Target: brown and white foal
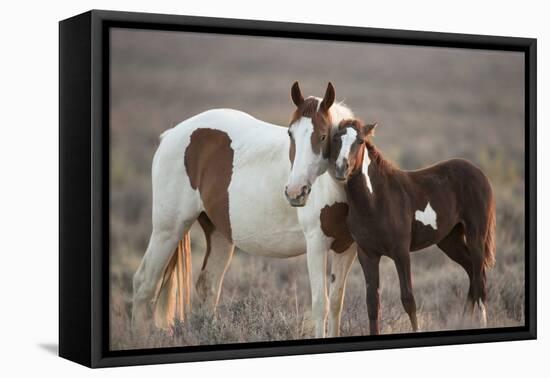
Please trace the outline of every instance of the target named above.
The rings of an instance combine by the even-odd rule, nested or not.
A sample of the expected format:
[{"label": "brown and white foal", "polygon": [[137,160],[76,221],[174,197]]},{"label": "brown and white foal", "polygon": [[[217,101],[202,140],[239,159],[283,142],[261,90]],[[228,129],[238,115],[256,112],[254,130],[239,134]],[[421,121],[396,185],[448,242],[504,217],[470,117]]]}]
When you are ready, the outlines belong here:
[{"label": "brown and white foal", "polygon": [[331,162],[335,178],[344,181],[349,209],[347,220],[349,229],[358,246],[358,255],[367,283],[367,305],[371,334],[379,334],[379,262],[382,255],[393,258],[399,277],[402,303],[409,316],[414,332],[418,329],[415,300],[413,294],[409,253],[435,244],[453,260],[462,266],[469,276],[470,286],[465,311],[472,315],[476,303],[480,308],[482,325],[486,327],[486,271],[494,264],[495,246],[495,205],[491,184],[481,170],[466,160],[454,159],[438,163],[427,168],[413,171],[403,171],[386,161],[371,140],[376,125],[366,125],[357,120],[343,120],[331,140]]}]

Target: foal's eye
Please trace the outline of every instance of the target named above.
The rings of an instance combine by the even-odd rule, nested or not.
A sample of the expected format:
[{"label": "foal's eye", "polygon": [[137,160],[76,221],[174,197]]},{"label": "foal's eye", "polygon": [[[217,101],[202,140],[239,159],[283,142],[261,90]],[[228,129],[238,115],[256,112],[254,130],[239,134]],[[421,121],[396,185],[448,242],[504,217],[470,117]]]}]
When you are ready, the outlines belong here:
[{"label": "foal's eye", "polygon": [[287,132],[290,138],[291,136],[292,138],[292,135],[290,130],[290,128]]},{"label": "foal's eye", "polygon": [[357,139],[357,144],[360,144],[358,145],[363,144],[364,140],[363,142],[363,139]]},{"label": "foal's eye", "polygon": [[324,141],[326,139],[326,135],[321,135],[321,141]]}]

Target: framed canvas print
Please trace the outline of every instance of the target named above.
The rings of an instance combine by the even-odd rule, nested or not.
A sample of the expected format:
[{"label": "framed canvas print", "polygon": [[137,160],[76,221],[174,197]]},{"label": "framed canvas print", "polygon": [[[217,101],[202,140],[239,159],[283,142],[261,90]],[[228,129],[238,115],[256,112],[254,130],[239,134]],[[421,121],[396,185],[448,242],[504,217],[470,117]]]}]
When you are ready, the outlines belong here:
[{"label": "framed canvas print", "polygon": [[94,10],[60,22],[60,356],[91,367],[99,367],[529,339],[536,338],[536,143],[536,40],[532,39],[101,11]]}]

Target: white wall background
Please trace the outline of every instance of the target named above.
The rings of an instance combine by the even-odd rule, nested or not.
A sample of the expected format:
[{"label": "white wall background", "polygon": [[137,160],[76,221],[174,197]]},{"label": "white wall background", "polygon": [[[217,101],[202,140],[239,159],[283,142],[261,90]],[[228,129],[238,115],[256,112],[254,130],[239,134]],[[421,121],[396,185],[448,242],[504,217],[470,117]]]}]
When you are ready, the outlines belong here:
[{"label": "white wall background", "polygon": [[[212,376],[271,377],[307,375],[341,377],[354,375],[366,377],[384,376],[461,377],[488,375],[492,377],[515,377],[531,373],[539,377],[549,373],[550,331],[546,319],[549,314],[549,267],[546,214],[550,213],[550,204],[545,196],[550,188],[546,163],[550,162],[548,119],[550,48],[550,30],[547,10],[543,1],[414,1],[339,1],[327,3],[305,0],[246,1],[242,0],[219,1],[125,1],[87,0],[75,2],[44,2],[16,1],[3,3],[0,39],[0,118],[2,135],[0,139],[0,216],[1,222],[0,275],[0,375],[5,377],[41,374],[63,376],[117,376],[150,377],[170,374],[181,377]],[[58,21],[93,8],[282,21],[304,22],[419,30],[532,37],[538,38],[539,207],[539,267],[538,294],[539,340],[535,341],[317,355],[126,368],[91,371],[55,356],[57,339],[58,156]]]}]

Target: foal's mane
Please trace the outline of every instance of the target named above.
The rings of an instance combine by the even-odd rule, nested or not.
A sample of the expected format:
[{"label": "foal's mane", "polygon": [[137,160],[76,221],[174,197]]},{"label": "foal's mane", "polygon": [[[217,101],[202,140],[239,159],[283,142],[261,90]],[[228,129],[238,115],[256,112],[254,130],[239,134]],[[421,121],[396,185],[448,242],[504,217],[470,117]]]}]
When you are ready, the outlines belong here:
[{"label": "foal's mane", "polygon": [[365,141],[365,147],[369,155],[370,160],[378,167],[381,173],[385,174],[389,174],[393,173],[399,169],[392,161],[385,159],[380,151],[368,137]]},{"label": "foal's mane", "polygon": [[[368,135],[364,138],[365,147],[366,151],[369,155],[371,162],[374,163],[379,170],[383,174],[390,174],[400,169],[394,165],[394,163],[388,160],[383,157],[381,151],[376,147],[372,141],[372,135],[370,130]],[[346,119],[342,121],[339,127],[350,127],[354,129],[357,133],[357,135],[361,135],[365,133],[364,128],[364,124],[361,120],[354,118]]]}]

